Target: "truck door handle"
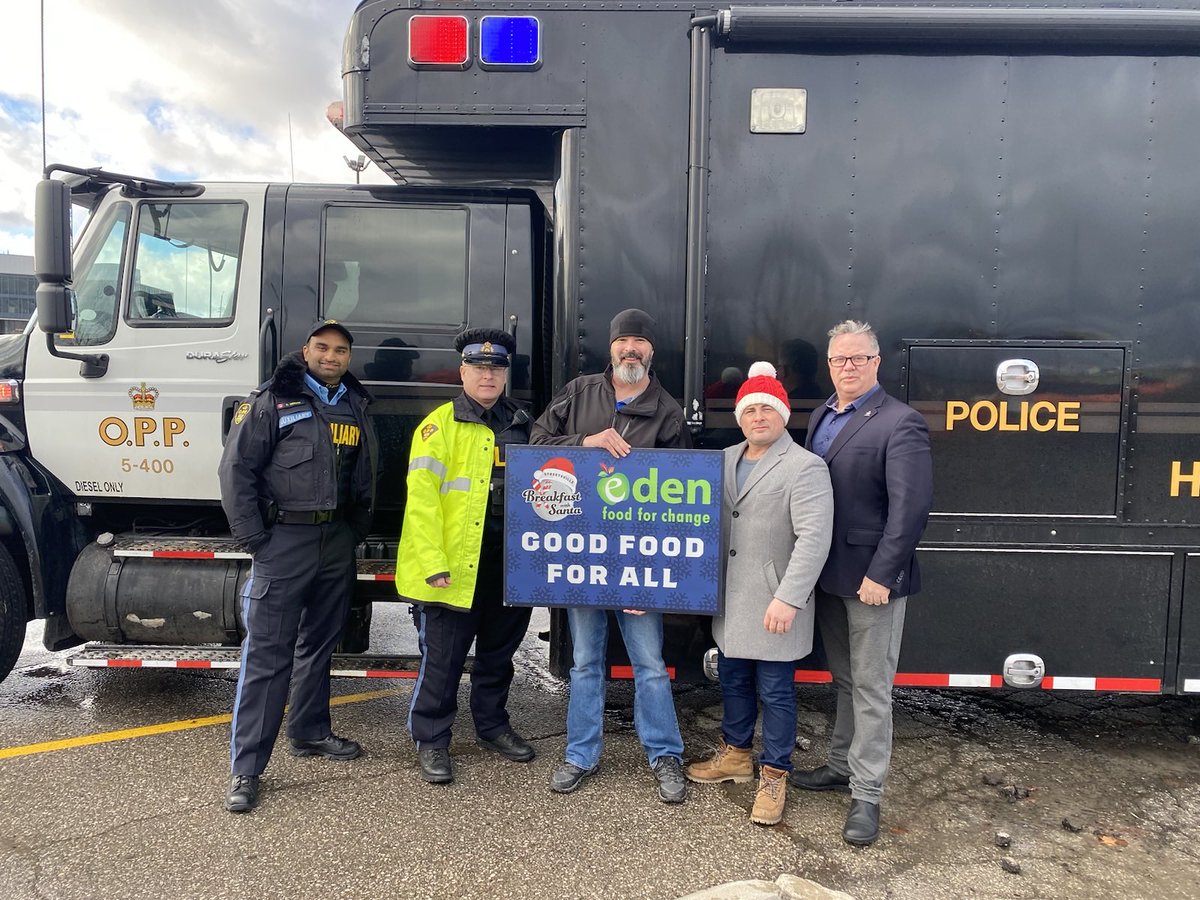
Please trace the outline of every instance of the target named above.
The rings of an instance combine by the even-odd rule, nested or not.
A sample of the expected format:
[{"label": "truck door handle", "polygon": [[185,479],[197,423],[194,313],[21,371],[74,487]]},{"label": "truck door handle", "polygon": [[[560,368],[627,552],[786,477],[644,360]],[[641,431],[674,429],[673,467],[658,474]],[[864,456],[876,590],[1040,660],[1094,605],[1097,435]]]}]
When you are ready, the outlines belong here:
[{"label": "truck door handle", "polygon": [[247,398],[240,396],[226,396],[222,401],[221,428],[221,440],[223,447],[227,439],[228,433],[232,426],[232,421],[236,410],[241,403]]},{"label": "truck door handle", "polygon": [[270,377],[278,363],[278,330],[274,318],[274,312],[273,308],[267,308],[259,333],[260,373],[260,383]]}]

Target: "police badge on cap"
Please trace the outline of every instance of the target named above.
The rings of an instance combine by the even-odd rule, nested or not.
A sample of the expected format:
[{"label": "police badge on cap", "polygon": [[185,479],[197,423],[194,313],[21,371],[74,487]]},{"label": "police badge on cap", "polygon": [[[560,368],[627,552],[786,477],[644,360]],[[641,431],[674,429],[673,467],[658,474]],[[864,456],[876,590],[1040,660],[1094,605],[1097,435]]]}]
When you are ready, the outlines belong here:
[{"label": "police badge on cap", "polygon": [[466,365],[499,367],[506,368],[510,366],[510,357],[515,353],[516,345],[514,337],[506,332],[496,329],[477,328],[463,331],[455,339],[455,349],[461,353],[462,363]]}]

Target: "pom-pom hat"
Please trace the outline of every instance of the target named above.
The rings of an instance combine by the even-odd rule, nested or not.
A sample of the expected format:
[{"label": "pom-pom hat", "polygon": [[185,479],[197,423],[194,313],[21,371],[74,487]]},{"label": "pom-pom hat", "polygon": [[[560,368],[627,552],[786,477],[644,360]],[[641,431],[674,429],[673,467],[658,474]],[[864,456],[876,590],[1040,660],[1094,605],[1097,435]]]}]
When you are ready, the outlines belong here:
[{"label": "pom-pom hat", "polygon": [[746,407],[753,404],[765,404],[775,409],[786,424],[790,417],[790,404],[786,391],[776,376],[776,369],[770,362],[760,361],[751,365],[747,379],[738,391],[735,409],[735,419],[739,424],[743,412]]}]

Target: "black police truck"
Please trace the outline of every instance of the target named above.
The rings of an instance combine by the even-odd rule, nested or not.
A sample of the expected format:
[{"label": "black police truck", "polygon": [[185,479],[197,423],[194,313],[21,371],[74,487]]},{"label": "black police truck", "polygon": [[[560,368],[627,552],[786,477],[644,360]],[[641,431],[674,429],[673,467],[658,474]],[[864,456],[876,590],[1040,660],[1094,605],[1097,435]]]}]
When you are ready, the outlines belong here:
[{"label": "black police truck", "polygon": [[[758,2],[731,5],[619,0],[365,1],[353,13],[343,51],[344,100],[330,117],[396,186],[179,184],[60,166],[42,183],[37,228],[40,332],[30,329],[0,350],[0,672],[12,667],[27,619],[45,618],[48,647],[91,641],[94,657],[112,665],[214,665],[239,642],[237,593],[250,561],[229,539],[217,502],[215,463],[233,409],[318,314],[344,320],[356,333],[354,373],[372,389],[385,458],[376,535],[361,547],[360,592],[345,648],[369,650],[369,603],[394,598],[389,580],[404,497],[404,466],[414,424],[457,391],[452,336],[465,323],[513,329],[520,344],[511,389],[539,409],[569,379],[607,364],[607,322],[617,310],[639,305],[659,320],[655,372],[682,404],[699,447],[720,448],[738,439],[732,398],[751,361],[773,360],[791,397],[795,435],[832,390],[824,362],[827,329],[843,318],[867,319],[881,335],[881,383],[927,417],[935,456],[935,510],[920,551],[926,589],[910,606],[897,684],[1200,693],[1200,47],[1200,2]],[[666,652],[679,679],[698,677],[711,640],[704,619],[670,618]],[[67,194],[95,210],[70,257],[64,208]],[[565,622],[552,617],[552,669],[570,666]],[[798,664],[798,680],[828,680],[819,655]]]}]

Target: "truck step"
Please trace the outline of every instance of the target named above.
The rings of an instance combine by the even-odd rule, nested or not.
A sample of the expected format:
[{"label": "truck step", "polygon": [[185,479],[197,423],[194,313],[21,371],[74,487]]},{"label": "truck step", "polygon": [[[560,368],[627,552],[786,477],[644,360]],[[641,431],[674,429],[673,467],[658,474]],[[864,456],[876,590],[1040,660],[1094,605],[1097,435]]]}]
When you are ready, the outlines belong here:
[{"label": "truck step", "polygon": [[[66,658],[69,665],[85,668],[198,669],[238,669],[240,665],[240,649],[227,647],[148,647],[106,644],[87,644]],[[336,654],[331,663],[331,675],[336,677],[391,678],[413,679],[417,677],[420,661],[419,655],[370,655]]]},{"label": "truck step", "polygon": [[170,559],[249,559],[250,555],[241,545],[231,539],[209,538],[183,539],[175,538],[141,538],[130,536],[119,536],[110,544],[114,557],[136,557]]},{"label": "truck step", "polygon": [[[111,545],[113,556],[127,558],[182,559],[202,560],[213,559],[250,559],[252,555],[234,540],[215,538],[181,539],[169,538],[139,538],[124,536],[117,538]],[[377,559],[357,559],[357,580],[369,582],[395,582],[395,558]]]},{"label": "truck step", "polygon": [[396,559],[357,559],[357,581],[383,582],[395,582]]}]

